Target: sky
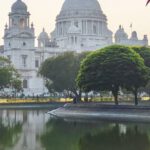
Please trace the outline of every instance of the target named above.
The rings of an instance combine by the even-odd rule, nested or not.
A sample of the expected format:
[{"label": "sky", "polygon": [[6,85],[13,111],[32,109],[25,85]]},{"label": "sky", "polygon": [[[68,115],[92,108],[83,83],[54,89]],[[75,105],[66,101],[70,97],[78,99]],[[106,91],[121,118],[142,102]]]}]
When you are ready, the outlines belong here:
[{"label": "sky", "polygon": [[[130,25],[132,22],[133,28],[132,26],[132,30],[136,30],[139,38],[143,38],[143,35],[147,34],[149,38],[149,42],[150,40],[150,6],[149,4],[146,8],[145,5],[147,0],[98,0],[104,13],[107,17],[108,21],[108,26],[110,30],[114,32],[118,29],[119,25],[122,25],[127,33],[130,35],[131,34],[131,30]],[[28,6],[28,10],[31,14],[30,18],[30,22],[33,22],[35,27],[35,31],[36,37],[37,37],[44,27],[45,29],[49,34],[54,30],[55,26],[55,21],[56,17],[59,13],[63,4],[64,0],[23,0],[27,5]],[[8,14],[11,9],[11,5],[17,0],[0,0],[0,45],[4,44],[3,43],[3,39],[2,39],[4,32],[4,27],[7,22],[8,24]]]}]

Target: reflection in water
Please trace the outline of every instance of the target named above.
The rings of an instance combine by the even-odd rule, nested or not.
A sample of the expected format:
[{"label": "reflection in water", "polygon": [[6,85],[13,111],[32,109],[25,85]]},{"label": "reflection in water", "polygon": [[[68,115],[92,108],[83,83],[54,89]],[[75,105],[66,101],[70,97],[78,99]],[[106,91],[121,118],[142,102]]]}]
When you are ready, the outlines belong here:
[{"label": "reflection in water", "polygon": [[41,136],[41,140],[43,147],[47,150],[149,150],[150,148],[150,140],[147,133],[147,129],[145,130],[141,130],[141,126],[133,125],[114,124],[110,123],[93,123],[95,124],[87,123],[89,124],[81,123],[67,123],[63,121],[57,120],[53,121],[51,121],[47,123],[47,129],[45,133]]},{"label": "reflection in water", "polygon": [[39,137],[42,133],[44,129],[45,124],[48,120],[49,118],[50,117],[45,115],[45,111],[33,110],[35,111],[29,111],[21,110],[23,111],[17,110],[3,110],[5,111],[0,111],[0,118],[1,122],[0,127],[0,150],[5,150],[7,147],[7,150],[43,150],[43,149],[40,144]]},{"label": "reflection in water", "polygon": [[44,148],[45,146],[46,150],[78,150],[78,144],[81,137],[87,133],[85,132],[95,132],[98,130],[98,126],[94,124],[79,124],[74,122],[68,123],[67,123],[62,120],[50,120],[47,124],[47,129],[45,133],[41,136],[41,141]]},{"label": "reflection in water", "polygon": [[17,123],[6,126],[1,122],[0,123],[0,150],[5,150],[5,149],[10,147],[10,148],[14,145],[15,145],[18,140],[19,136],[19,135],[22,129],[22,125],[19,123]]},{"label": "reflection in water", "polygon": [[0,110],[0,150],[150,150],[150,129],[149,124],[145,125],[133,124],[119,124],[103,122],[86,122],[82,121],[82,123],[76,122],[66,122],[62,120],[53,119],[47,114],[45,114],[45,110]]},{"label": "reflection in water", "polygon": [[80,150],[149,150],[150,148],[150,141],[147,134],[139,131],[137,126],[136,126],[133,128],[127,128],[126,133],[121,133],[120,130],[119,125],[117,125],[111,129],[105,130],[96,134],[97,135],[92,135],[91,133],[87,134],[83,137],[81,138],[79,143],[80,147]]}]

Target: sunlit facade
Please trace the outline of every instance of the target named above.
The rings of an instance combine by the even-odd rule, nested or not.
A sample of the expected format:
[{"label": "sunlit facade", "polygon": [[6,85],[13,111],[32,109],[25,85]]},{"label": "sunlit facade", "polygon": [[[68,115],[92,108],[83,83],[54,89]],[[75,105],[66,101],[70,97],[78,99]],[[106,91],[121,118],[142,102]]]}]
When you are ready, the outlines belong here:
[{"label": "sunlit facade", "polygon": [[[9,58],[13,64],[20,74],[23,84],[24,94],[32,96],[38,95],[48,92],[44,85],[44,80],[38,75],[38,71],[41,64],[44,60],[50,57],[58,55],[66,51],[73,51],[78,52],[95,50],[113,44],[113,35],[112,31],[108,28],[107,17],[103,12],[101,6],[97,0],[65,0],[61,10],[56,19],[56,23],[55,30],[49,36],[44,29],[40,34],[37,39],[38,47],[35,47],[35,31],[33,23],[30,23],[30,14],[28,11],[27,5],[21,0],[17,0],[12,6],[9,15],[8,24],[5,25],[4,36],[4,45],[0,47],[0,55]],[[148,40],[145,34],[143,39],[139,40],[135,31],[132,34],[131,38],[128,38],[128,36],[121,25],[115,34],[115,43],[119,44],[132,45],[143,45],[148,46]]]}]

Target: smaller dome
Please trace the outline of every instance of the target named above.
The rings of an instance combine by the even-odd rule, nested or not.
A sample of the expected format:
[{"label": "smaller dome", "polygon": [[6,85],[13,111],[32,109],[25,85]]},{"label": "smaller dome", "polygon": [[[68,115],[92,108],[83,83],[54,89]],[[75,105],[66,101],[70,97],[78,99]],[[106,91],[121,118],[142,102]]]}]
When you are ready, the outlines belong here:
[{"label": "smaller dome", "polygon": [[49,37],[47,31],[46,33],[44,27],[43,30],[38,37],[38,40],[48,40],[49,42]]},{"label": "smaller dome", "polygon": [[128,38],[128,36],[124,30],[123,26],[122,28],[121,26],[122,25],[120,25],[118,30],[117,30],[115,34],[115,38],[119,38],[126,39]]},{"label": "smaller dome", "polygon": [[135,31],[133,31],[131,35],[131,40],[138,40],[137,32]]},{"label": "smaller dome", "polygon": [[68,30],[68,34],[80,34],[81,32],[81,30],[77,27],[75,25],[71,25],[69,29]]},{"label": "smaller dome", "polygon": [[23,0],[18,0],[12,5],[11,10],[13,13],[17,13],[24,12],[24,13],[27,12],[27,5],[23,2],[21,1]]}]

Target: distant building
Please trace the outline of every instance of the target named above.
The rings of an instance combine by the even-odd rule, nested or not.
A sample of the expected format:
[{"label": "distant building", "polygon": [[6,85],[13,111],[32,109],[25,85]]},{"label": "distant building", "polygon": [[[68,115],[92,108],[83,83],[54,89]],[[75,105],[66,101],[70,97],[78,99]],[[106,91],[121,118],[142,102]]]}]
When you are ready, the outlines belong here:
[{"label": "distant building", "polygon": [[[5,24],[4,37],[4,46],[0,46],[0,55],[9,58],[13,64],[20,74],[23,83],[24,95],[37,95],[42,94],[48,92],[44,85],[44,81],[37,73],[40,66],[43,61],[49,57],[56,56],[66,51],[72,51],[79,52],[99,49],[100,48],[113,44],[112,31],[109,30],[107,26],[107,18],[104,14],[97,0],[67,0],[65,1],[59,14],[56,19],[56,25],[55,30],[51,34],[51,38],[44,29],[37,38],[38,42],[38,47],[35,47],[35,39],[34,26],[32,22],[30,25],[30,14],[25,3],[21,0],[17,0],[12,6],[9,15],[9,25]],[[139,40],[135,31],[131,34],[133,35],[129,39],[121,25],[115,34],[115,44],[136,45],[148,46],[148,40],[146,34],[143,40]]]}]

